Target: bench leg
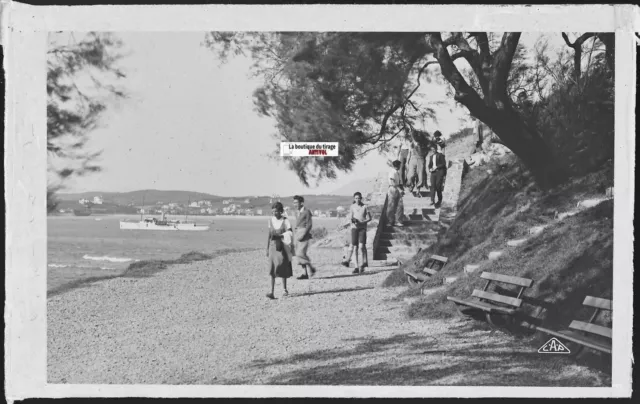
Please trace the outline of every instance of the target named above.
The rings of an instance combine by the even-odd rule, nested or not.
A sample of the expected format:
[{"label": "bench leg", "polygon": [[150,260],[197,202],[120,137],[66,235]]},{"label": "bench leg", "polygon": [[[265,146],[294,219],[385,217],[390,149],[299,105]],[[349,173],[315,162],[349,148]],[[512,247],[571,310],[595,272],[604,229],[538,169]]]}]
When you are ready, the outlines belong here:
[{"label": "bench leg", "polygon": [[[563,341],[562,341],[565,345],[569,344],[568,348],[569,348],[571,352],[568,356],[569,357],[573,359],[576,359],[583,351],[585,347],[585,346],[578,343],[573,342],[565,340]],[[562,336],[558,339],[563,340]],[[562,331],[559,332],[562,334]]]},{"label": "bench leg", "polygon": [[505,325],[502,325],[496,324],[491,313],[485,313],[486,318],[488,322],[492,329],[490,335],[493,335],[496,331],[500,330],[506,333],[511,334],[512,332],[511,328],[512,328],[514,324],[514,320],[512,316],[508,316],[508,319]]},{"label": "bench leg", "polygon": [[416,288],[420,287],[425,283],[420,281],[419,281],[411,276],[407,274],[407,278],[410,288]]},{"label": "bench leg", "polygon": [[569,355],[570,358],[575,359],[583,352],[584,348],[584,346],[576,343],[577,344],[571,344],[577,347],[574,350],[573,349]]},{"label": "bench leg", "polygon": [[470,315],[467,313],[463,312],[459,304],[455,304],[456,309],[460,315],[466,318],[468,318]]}]

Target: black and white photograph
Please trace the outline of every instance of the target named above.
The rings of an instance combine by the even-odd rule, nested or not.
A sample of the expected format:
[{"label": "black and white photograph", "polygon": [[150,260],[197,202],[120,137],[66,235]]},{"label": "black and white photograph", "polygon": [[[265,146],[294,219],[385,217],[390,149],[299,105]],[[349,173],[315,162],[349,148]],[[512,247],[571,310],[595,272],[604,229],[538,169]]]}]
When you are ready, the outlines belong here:
[{"label": "black and white photograph", "polygon": [[[104,25],[97,10],[82,11],[91,18],[74,28],[72,19],[23,6],[10,34],[4,34],[8,111],[5,169],[7,208],[7,304],[10,341],[4,368],[19,360],[27,323],[36,322],[32,355],[42,365],[39,396],[110,396],[110,387],[131,388],[126,395],[154,397],[163,388],[210,387],[195,396],[391,396],[535,396],[535,388],[589,388],[563,391],[563,396],[629,396],[631,375],[632,243],[634,157],[635,53],[637,34],[558,22],[514,29],[507,7],[482,30],[468,20],[428,25],[447,7],[412,6],[417,13],[432,14],[427,22],[376,28],[372,22],[358,30],[354,10],[345,10],[345,28],[301,24],[314,17],[310,6],[297,6],[302,22],[289,25],[240,24],[236,30],[218,14],[210,25],[177,16],[183,25],[152,23]],[[590,7],[610,20],[627,6],[583,6],[587,19]],[[278,15],[278,9],[252,7],[253,17]],[[548,12],[561,22],[570,12],[548,6]],[[215,10],[237,16],[249,10],[218,6]],[[19,30],[32,12],[39,27]],[[15,387],[12,397],[28,397],[29,390]],[[325,5],[323,19],[342,14]],[[41,67],[20,72],[30,58]],[[189,390],[176,390],[175,396],[190,396]],[[512,18],[528,13],[521,6]],[[171,18],[170,9],[156,15]]]}]

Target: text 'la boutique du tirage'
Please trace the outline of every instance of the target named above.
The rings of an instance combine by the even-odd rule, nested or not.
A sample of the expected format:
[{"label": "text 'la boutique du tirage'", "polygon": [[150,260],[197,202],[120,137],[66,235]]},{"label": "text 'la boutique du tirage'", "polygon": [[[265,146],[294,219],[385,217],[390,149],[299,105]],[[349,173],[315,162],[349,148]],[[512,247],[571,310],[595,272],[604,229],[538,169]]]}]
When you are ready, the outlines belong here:
[{"label": "text 'la boutique du tirage'", "polygon": [[293,157],[310,156],[338,156],[338,142],[326,142],[321,143],[309,142],[283,142],[281,145],[281,156]]}]

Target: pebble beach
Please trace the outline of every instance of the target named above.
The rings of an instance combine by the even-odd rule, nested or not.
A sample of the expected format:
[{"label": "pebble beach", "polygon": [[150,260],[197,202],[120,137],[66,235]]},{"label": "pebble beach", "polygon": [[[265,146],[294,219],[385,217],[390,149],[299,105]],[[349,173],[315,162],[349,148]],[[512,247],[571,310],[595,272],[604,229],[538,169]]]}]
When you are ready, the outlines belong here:
[{"label": "pebble beach", "polygon": [[381,288],[381,283],[393,267],[370,268],[364,274],[352,275],[350,270],[334,264],[341,258],[341,249],[312,249],[319,273],[309,281],[289,279],[289,296],[283,297],[280,281],[276,283],[276,301],[265,298],[269,283],[264,250],[226,254],[211,260],[175,265],[150,277],[138,278],[116,278],[92,283],[48,299],[48,350],[47,367],[49,383],[257,385],[487,385],[596,386],[611,383],[607,376],[561,358],[551,361],[514,337],[480,328],[461,318],[425,321],[408,319],[404,313],[407,302],[396,298],[400,288]]}]

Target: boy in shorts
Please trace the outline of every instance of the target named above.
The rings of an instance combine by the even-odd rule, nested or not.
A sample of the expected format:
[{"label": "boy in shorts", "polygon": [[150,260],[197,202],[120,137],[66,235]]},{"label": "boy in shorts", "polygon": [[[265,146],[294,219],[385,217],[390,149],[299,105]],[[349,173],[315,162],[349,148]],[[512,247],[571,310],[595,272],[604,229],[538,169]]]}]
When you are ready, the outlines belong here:
[{"label": "boy in shorts", "polygon": [[[354,202],[350,208],[351,232],[351,247],[349,251],[349,254],[342,263],[342,265],[348,268],[352,256],[355,250],[356,267],[352,274],[364,273],[364,267],[368,267],[368,260],[366,246],[367,223],[373,219],[366,205],[362,203],[362,196],[360,192],[356,192],[354,195]],[[359,258],[358,249],[362,254],[362,266],[359,266]]]}]

